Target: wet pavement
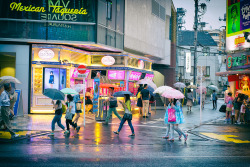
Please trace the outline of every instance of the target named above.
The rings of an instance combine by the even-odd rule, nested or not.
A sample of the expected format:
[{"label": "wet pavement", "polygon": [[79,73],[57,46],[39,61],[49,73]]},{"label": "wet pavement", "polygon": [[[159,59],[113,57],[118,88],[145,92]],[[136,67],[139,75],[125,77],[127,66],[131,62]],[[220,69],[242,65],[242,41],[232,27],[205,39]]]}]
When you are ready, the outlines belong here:
[{"label": "wet pavement", "polygon": [[[149,119],[141,118],[138,114],[134,114],[133,119],[133,124],[136,136],[134,137],[128,137],[131,133],[129,126],[126,123],[118,136],[112,132],[117,130],[119,125],[119,120],[114,116],[108,127],[94,120],[92,115],[88,115],[86,126],[81,128],[78,134],[72,129],[70,136],[64,136],[63,132],[57,127],[54,138],[46,135],[31,137],[24,139],[0,144],[0,162],[1,166],[14,166],[18,164],[18,166],[65,166],[250,166],[250,156],[249,143],[245,142],[233,142],[229,140],[222,140],[226,138],[232,138],[232,136],[228,136],[218,137],[218,135],[229,135],[240,136],[233,138],[240,140],[244,141],[248,139],[246,134],[248,134],[250,130],[249,126],[239,126],[220,124],[213,124],[212,121],[223,119],[224,113],[213,110],[210,102],[208,101],[202,114],[202,120],[204,124],[200,126],[200,119],[199,106],[195,106],[190,114],[186,112],[186,107],[183,107],[186,123],[179,127],[189,134],[186,144],[183,138],[180,141],[175,133],[175,141],[171,142],[161,138],[165,135],[166,128],[163,122],[164,110],[153,111]],[[16,129],[39,131],[50,131],[50,123],[53,117],[49,115],[44,116],[40,115],[33,115],[23,118],[17,118],[13,123]],[[224,101],[219,101],[219,107]],[[64,120],[61,121],[65,124]]]}]

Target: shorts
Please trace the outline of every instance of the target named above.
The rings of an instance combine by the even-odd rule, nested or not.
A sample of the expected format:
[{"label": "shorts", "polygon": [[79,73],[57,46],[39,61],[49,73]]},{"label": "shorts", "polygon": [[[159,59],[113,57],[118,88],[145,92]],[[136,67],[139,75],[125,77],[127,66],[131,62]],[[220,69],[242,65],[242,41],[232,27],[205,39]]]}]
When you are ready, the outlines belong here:
[{"label": "shorts", "polygon": [[226,111],[232,111],[232,108],[226,107]]}]

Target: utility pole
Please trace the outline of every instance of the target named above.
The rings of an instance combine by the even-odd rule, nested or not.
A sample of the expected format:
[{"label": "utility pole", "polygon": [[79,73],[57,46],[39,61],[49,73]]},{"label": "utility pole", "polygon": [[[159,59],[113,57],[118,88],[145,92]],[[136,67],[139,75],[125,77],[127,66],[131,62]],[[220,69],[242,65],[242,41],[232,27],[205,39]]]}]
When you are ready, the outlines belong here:
[{"label": "utility pole", "polygon": [[194,82],[193,80],[194,85],[196,85],[197,65],[197,59],[196,61],[197,57],[197,35],[198,31],[197,33],[198,27],[198,0],[194,0],[195,2],[195,11],[194,26]]}]

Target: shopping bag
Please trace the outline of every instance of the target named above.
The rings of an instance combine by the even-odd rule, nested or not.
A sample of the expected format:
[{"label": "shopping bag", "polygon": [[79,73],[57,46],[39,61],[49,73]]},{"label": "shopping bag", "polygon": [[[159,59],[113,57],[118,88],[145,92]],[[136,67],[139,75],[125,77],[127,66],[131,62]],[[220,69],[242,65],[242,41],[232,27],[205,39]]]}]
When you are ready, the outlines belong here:
[{"label": "shopping bag", "polygon": [[168,122],[176,122],[176,119],[175,110],[171,108],[169,109],[168,110]]},{"label": "shopping bag", "polygon": [[65,119],[72,120],[73,116],[73,115],[69,110],[68,108],[66,111]]}]

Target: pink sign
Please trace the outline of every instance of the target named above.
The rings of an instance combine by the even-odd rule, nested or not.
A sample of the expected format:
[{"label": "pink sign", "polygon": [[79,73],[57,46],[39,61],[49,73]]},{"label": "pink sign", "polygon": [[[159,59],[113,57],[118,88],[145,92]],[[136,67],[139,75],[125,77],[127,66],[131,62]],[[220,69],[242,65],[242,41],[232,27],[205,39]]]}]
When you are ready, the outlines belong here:
[{"label": "pink sign", "polygon": [[141,74],[143,73],[139,72],[131,71],[129,78],[129,80],[133,80],[137,81],[140,80]]},{"label": "pink sign", "polygon": [[[71,76],[72,78],[77,78],[79,73],[77,68],[74,68],[74,69],[70,69],[73,70],[71,71],[72,72],[72,76]],[[88,78],[88,75],[89,75],[90,71],[89,69],[86,69],[86,71],[85,73],[87,76],[86,78]],[[73,71],[73,72],[72,71]]]},{"label": "pink sign", "polygon": [[146,74],[145,77],[145,79],[153,80],[154,76],[154,74]]},{"label": "pink sign", "polygon": [[109,70],[108,73],[108,79],[109,79],[124,80],[125,78],[125,71],[115,71]]}]

